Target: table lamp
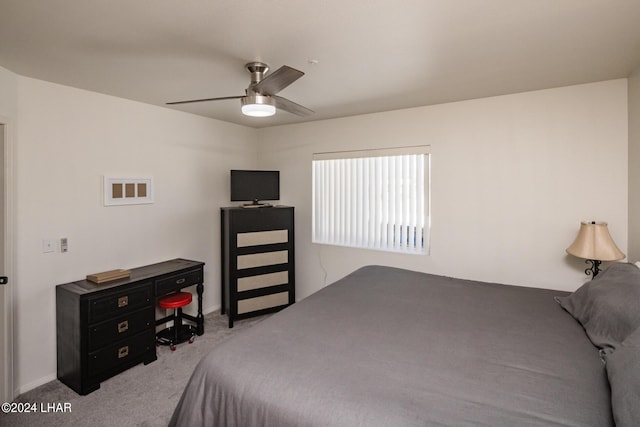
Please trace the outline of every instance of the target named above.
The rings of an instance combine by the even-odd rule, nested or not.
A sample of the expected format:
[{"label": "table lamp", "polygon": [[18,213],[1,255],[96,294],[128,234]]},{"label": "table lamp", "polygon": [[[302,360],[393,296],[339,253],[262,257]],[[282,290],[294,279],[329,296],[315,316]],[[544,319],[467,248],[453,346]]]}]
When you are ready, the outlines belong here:
[{"label": "table lamp", "polygon": [[599,267],[602,261],[614,261],[624,259],[625,255],[616,245],[610,235],[608,230],[607,223],[591,221],[592,222],[581,222],[581,224],[578,235],[575,240],[566,250],[567,253],[576,257],[586,259],[585,263],[592,264],[585,270],[585,274],[595,277],[600,271]]}]

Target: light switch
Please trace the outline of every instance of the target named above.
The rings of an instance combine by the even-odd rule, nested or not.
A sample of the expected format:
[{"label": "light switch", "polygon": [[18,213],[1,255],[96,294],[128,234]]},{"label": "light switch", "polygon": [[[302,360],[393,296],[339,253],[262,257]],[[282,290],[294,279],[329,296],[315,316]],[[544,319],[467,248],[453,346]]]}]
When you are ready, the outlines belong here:
[{"label": "light switch", "polygon": [[55,252],[55,240],[51,239],[43,239],[42,242],[42,252],[44,253],[48,253]]}]

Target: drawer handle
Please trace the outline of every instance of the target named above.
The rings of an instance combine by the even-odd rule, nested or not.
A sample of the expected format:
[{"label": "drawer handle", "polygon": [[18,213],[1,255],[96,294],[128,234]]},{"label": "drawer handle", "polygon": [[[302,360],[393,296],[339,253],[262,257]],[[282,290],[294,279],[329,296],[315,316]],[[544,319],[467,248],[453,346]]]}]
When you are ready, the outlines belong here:
[{"label": "drawer handle", "polygon": [[181,278],[181,279],[176,280],[176,284],[181,284],[185,283],[186,279],[185,278]]},{"label": "drawer handle", "polygon": [[119,298],[118,299],[118,308],[126,307],[128,304],[128,296],[123,296]]},{"label": "drawer handle", "polygon": [[118,349],[118,357],[119,359],[128,356],[129,352],[129,347],[127,346],[125,346]]},{"label": "drawer handle", "polygon": [[126,320],[121,322],[117,324],[118,330],[119,331],[117,332],[122,333],[128,330],[129,326],[128,324],[128,320]]}]

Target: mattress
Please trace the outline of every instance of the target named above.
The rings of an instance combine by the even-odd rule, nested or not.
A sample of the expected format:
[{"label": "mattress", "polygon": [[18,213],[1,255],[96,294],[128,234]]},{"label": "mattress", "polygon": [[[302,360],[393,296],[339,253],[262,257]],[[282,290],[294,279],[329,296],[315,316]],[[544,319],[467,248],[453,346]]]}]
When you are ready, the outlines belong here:
[{"label": "mattress", "polygon": [[360,269],[303,300],[228,339],[203,358],[192,375],[170,422],[175,426],[443,426],[485,425],[491,426],[613,426],[608,380],[599,354],[580,325],[553,300],[565,292],[463,280],[380,266],[368,266]]}]

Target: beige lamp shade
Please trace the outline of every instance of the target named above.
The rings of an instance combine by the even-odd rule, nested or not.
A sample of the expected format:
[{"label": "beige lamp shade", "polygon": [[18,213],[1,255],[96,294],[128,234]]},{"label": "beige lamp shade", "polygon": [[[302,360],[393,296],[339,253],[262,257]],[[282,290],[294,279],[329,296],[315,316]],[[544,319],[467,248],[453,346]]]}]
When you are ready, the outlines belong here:
[{"label": "beige lamp shade", "polygon": [[569,254],[581,258],[589,260],[608,261],[614,261],[622,259],[626,256],[616,245],[610,235],[608,230],[607,223],[603,222],[581,222],[581,224],[578,235],[573,243],[565,250]]}]

